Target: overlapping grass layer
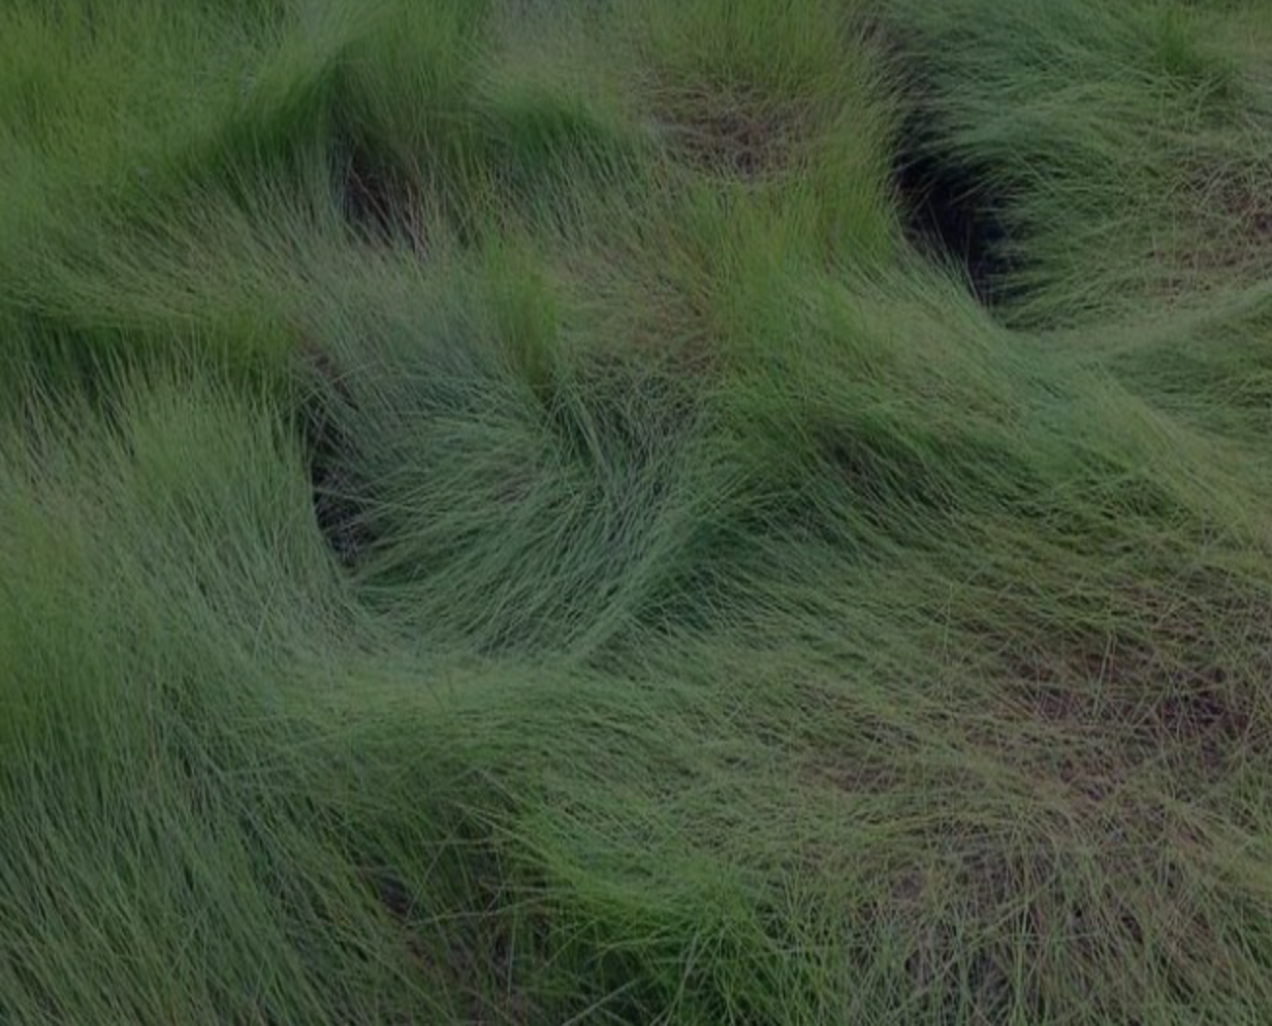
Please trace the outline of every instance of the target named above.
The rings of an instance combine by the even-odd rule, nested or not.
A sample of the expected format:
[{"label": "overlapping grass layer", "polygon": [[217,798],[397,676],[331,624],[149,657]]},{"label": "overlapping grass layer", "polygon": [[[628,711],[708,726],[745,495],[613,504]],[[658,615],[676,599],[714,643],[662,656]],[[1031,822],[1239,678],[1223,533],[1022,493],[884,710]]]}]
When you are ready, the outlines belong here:
[{"label": "overlapping grass layer", "polygon": [[[0,1015],[4,1023],[1261,1023],[1272,1017],[1272,191],[1272,20],[1263,4],[1077,0],[614,0],[610,2],[9,0],[0,17]],[[951,224],[993,251],[969,269]]]}]

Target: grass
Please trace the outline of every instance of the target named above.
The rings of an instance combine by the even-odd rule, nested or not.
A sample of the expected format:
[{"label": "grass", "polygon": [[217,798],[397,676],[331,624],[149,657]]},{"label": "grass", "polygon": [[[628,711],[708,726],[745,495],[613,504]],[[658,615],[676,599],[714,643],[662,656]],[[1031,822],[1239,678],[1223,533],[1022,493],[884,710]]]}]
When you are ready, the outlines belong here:
[{"label": "grass", "polygon": [[36,1023],[1264,1023],[1272,992],[1272,531],[1269,527],[1272,167],[1272,20],[1256,2],[825,0],[542,2],[12,0],[0,17],[0,982],[0,1021]]}]

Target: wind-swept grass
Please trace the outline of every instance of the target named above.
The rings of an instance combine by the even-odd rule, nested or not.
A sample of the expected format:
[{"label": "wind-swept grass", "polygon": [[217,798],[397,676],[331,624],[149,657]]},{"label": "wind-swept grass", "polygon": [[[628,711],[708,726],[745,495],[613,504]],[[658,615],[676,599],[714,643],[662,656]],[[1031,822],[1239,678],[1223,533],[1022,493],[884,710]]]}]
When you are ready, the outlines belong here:
[{"label": "wind-swept grass", "polygon": [[1268,15],[1262,4],[1237,4],[1204,8],[1171,0],[1134,0],[1124,4],[1024,2],[1007,7],[970,0],[944,4],[904,2],[890,5],[885,20],[903,51],[916,86],[914,97],[931,134],[925,145],[959,173],[972,197],[1003,220],[1009,236],[999,244],[1018,298],[1013,314],[1033,327],[1113,318],[1142,319],[1148,311],[1166,312],[1267,280],[1272,235],[1269,132],[1272,98],[1266,46]]},{"label": "wind-swept grass", "polygon": [[[1267,19],[1256,4],[875,2],[625,3],[115,3],[63,0],[0,12],[0,386],[0,1021],[19,1023],[1260,1023],[1272,997],[1272,532],[1267,524],[1268,318],[1262,226]],[[992,216],[1002,275],[986,310],[954,253],[914,240],[923,201],[897,165],[921,151],[924,171],[979,190],[958,217]]]}]

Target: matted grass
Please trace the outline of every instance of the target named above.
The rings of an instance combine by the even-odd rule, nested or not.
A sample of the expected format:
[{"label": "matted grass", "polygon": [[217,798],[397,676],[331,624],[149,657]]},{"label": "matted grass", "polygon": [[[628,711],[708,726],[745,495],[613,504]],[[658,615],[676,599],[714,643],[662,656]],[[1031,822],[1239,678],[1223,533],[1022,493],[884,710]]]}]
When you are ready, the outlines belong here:
[{"label": "matted grass", "polygon": [[[0,788],[0,1021],[7,1023],[1260,1024],[1272,1006],[1272,461],[1272,308],[1270,304],[1272,21],[1257,3],[933,0],[190,2],[12,1],[0,11]],[[978,233],[975,261],[941,226]]]}]

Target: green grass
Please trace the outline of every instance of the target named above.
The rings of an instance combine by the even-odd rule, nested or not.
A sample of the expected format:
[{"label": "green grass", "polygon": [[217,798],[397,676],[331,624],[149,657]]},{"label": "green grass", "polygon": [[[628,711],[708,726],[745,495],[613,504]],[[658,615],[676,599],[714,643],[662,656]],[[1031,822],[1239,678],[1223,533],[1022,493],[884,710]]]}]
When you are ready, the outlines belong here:
[{"label": "green grass", "polygon": [[[0,1022],[19,1024],[317,1023],[1261,1024],[1272,1007],[1272,368],[1272,19],[1260,3],[934,0],[577,0],[219,0],[10,0],[0,11]],[[910,159],[974,230],[1000,280],[982,289],[952,241],[920,237]]]},{"label": "green grass", "polygon": [[1272,94],[1259,40],[1266,40],[1268,17],[1258,4],[1201,5],[1155,0],[1116,4],[1023,2],[1004,9],[975,0],[941,4],[904,0],[890,6],[893,31],[912,42],[920,107],[930,121],[931,145],[944,161],[969,170],[995,204],[1009,231],[1014,288],[1024,295],[1016,314],[1019,323],[1036,328],[1063,323],[1094,327],[1109,319],[1138,321],[1150,311],[1174,316],[1180,306],[1219,301],[1227,292],[1267,282],[1272,236],[1268,229]]}]

